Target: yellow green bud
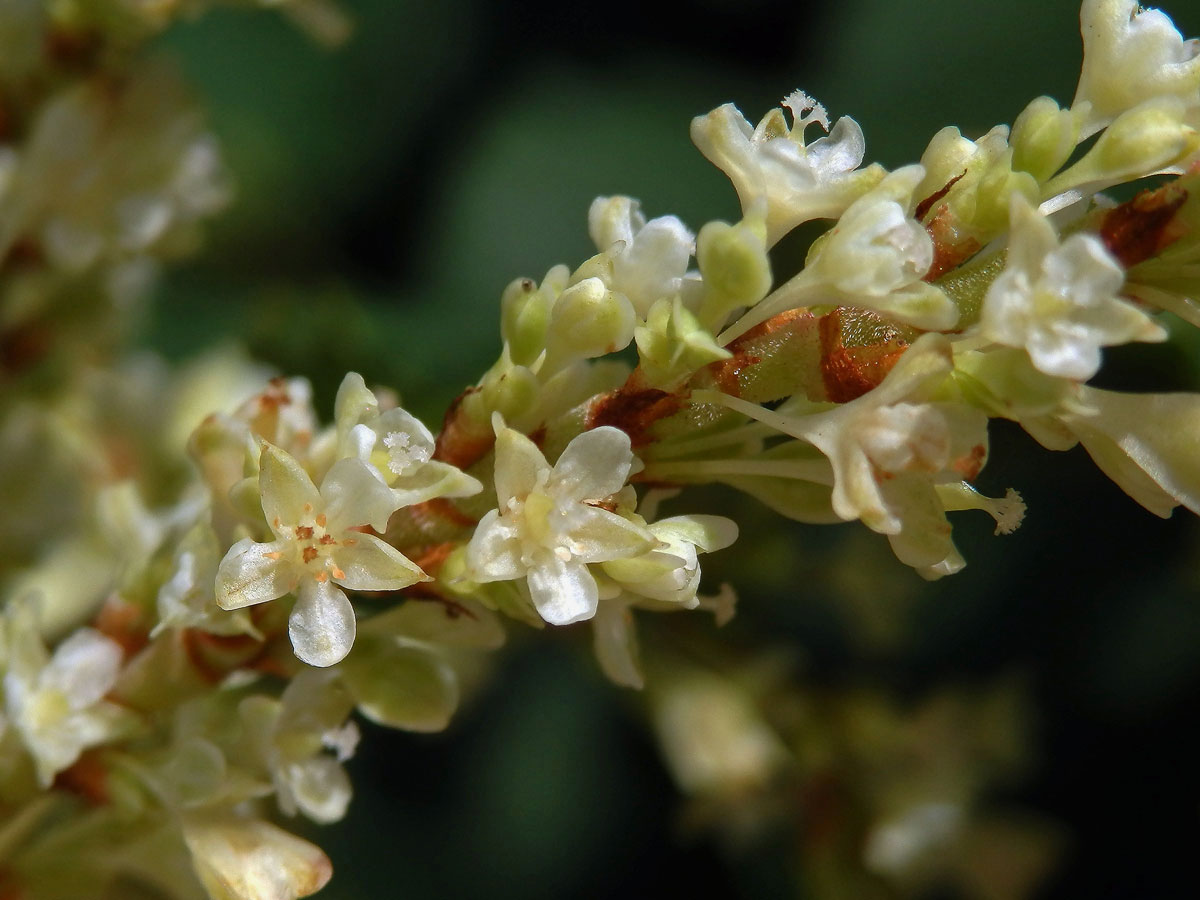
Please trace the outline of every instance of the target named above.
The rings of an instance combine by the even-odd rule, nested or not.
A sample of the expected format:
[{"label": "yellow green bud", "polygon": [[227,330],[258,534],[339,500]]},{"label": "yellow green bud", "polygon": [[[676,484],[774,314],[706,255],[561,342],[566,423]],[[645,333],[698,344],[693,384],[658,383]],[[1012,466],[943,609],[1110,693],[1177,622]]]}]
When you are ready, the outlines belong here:
[{"label": "yellow green bud", "polygon": [[564,290],[556,301],[551,312],[547,346],[546,370],[551,372],[574,360],[601,356],[624,348],[632,340],[636,314],[630,301],[623,295],[608,289],[600,278],[591,276]]},{"label": "yellow green bud", "polygon": [[1187,123],[1185,105],[1175,97],[1161,97],[1143,104],[1122,114],[1103,132],[1087,155],[1052,181],[1045,191],[1052,194],[1084,184],[1098,182],[1111,184],[1155,173],[1180,162],[1200,149],[1200,134]]},{"label": "yellow green bud", "polygon": [[508,344],[513,358],[521,364],[527,365],[533,362],[544,348],[546,334],[553,297],[538,288],[536,282],[528,278],[518,278],[508,285],[501,297],[501,335]]},{"label": "yellow green bud", "polygon": [[714,330],[719,329],[730,312],[741,306],[752,306],[765,296],[771,288],[772,278],[766,245],[766,223],[758,219],[746,219],[734,225],[718,221],[708,223],[700,230],[697,240],[697,262],[703,278],[705,293],[699,316],[700,320]]},{"label": "yellow green bud", "polygon": [[671,389],[693,372],[705,365],[731,356],[700,323],[694,314],[676,297],[673,301],[659,300],[651,309],[645,324],[634,331],[643,373],[651,386],[663,389]]},{"label": "yellow green bud", "polygon": [[1028,173],[1039,181],[1048,181],[1067,160],[1076,145],[1079,133],[1077,117],[1068,109],[1062,109],[1051,97],[1043,96],[1032,100],[1016,119],[1011,133],[1011,144],[1013,152],[1012,168]]},{"label": "yellow green bud", "polygon": [[1039,199],[1040,187],[1036,178],[1027,172],[1013,170],[1014,151],[1010,148],[990,165],[980,178],[975,191],[975,208],[970,221],[975,229],[988,235],[1004,230],[1009,225],[1009,212],[1011,199],[1014,194],[1021,194],[1035,207]]}]

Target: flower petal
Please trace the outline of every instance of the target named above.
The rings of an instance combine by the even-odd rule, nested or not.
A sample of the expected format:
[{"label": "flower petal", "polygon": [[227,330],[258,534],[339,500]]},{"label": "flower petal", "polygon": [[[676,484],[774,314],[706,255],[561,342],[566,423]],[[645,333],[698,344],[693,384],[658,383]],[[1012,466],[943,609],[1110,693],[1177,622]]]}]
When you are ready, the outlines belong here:
[{"label": "flower petal", "polygon": [[373,467],[356,458],[344,458],[335,462],[322,482],[320,493],[329,531],[336,536],[346,529],[365,524],[381,532],[386,530],[388,520],[396,507],[392,492]]},{"label": "flower petal", "polygon": [[496,510],[491,510],[480,521],[467,547],[468,577],[477,582],[487,582],[509,580],[521,577],[526,572],[526,566],[521,562],[522,548],[517,529]]},{"label": "flower petal", "polygon": [[343,591],[331,583],[306,579],[301,585],[297,602],[292,611],[289,621],[289,634],[296,656],[310,665],[324,667],[339,663],[350,650],[355,637],[356,623],[353,607]]},{"label": "flower petal", "polygon": [[571,553],[584,563],[596,563],[639,555],[653,548],[657,542],[648,529],[607,510],[580,504],[570,511],[571,524],[569,533]]},{"label": "flower petal", "polygon": [[633,457],[629,436],[613,426],[602,426],[580,434],[570,441],[555,464],[552,477],[563,497],[580,500],[605,498],[619,491],[625,484],[633,464]]},{"label": "flower petal", "polygon": [[644,682],[638,663],[638,645],[632,612],[627,604],[616,601],[606,601],[600,605],[592,622],[594,652],[602,670],[609,679],[618,685],[639,689],[643,688]]},{"label": "flower petal", "polygon": [[271,444],[265,444],[260,457],[259,488],[262,500],[262,507],[268,523],[278,536],[276,521],[286,526],[308,521],[321,498],[311,479],[295,458],[285,451]]},{"label": "flower petal", "polygon": [[363,533],[352,539],[354,543],[345,543],[332,551],[331,558],[345,575],[335,579],[338,583],[352,590],[398,590],[428,578],[420,568],[397,550],[376,536]]},{"label": "flower petal", "polygon": [[547,552],[537,565],[529,569],[527,580],[533,602],[539,613],[546,622],[556,625],[565,625],[591,618],[595,614],[598,603],[598,589],[595,579],[585,565],[575,560],[565,562]]},{"label": "flower petal", "polygon": [[459,692],[454,673],[446,662],[422,647],[408,646],[385,638],[363,641],[364,646],[347,659],[343,667],[345,680],[363,715],[372,721],[388,727],[421,732],[436,732],[445,728],[458,705]]},{"label": "flower petal", "polygon": [[286,540],[260,544],[250,539],[243,539],[232,546],[220,563],[216,583],[216,601],[223,609],[233,610],[278,598],[292,590],[299,579],[299,571],[290,558],[291,545]]},{"label": "flower petal", "polygon": [[339,821],[344,817],[352,795],[351,783],[346,772],[333,756],[317,755],[285,766],[281,775],[297,807],[310,819],[319,824],[328,824]]},{"label": "flower petal", "polygon": [[550,471],[550,467],[543,454],[528,437],[506,426],[501,426],[497,431],[495,450],[495,486],[499,505],[502,509],[509,499],[525,497],[536,486],[539,474]]},{"label": "flower petal", "polygon": [[91,628],[81,628],[59,645],[49,663],[40,676],[41,687],[60,690],[74,710],[79,710],[98,702],[111,688],[116,681],[123,655],[120,645]]},{"label": "flower petal", "polygon": [[451,465],[436,461],[431,461],[422,465],[410,474],[401,475],[392,482],[393,499],[397,508],[414,505],[438,497],[462,497],[471,496],[482,491],[482,485],[478,480]]},{"label": "flower petal", "polygon": [[366,385],[361,375],[355,371],[346,374],[337,392],[334,407],[334,417],[339,433],[348,434],[355,426],[375,420],[379,413],[378,401],[374,394]]}]

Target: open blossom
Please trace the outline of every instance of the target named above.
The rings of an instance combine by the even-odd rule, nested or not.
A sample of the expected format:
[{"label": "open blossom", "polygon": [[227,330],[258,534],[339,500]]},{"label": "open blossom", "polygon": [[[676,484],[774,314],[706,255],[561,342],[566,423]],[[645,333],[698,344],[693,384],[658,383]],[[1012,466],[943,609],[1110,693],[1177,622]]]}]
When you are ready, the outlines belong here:
[{"label": "open blossom", "polygon": [[1083,64],[1073,106],[1079,106],[1085,102],[1091,104],[1089,133],[1121,113],[1148,99],[1173,95],[1193,107],[1200,106],[1200,40],[1184,40],[1167,15],[1157,9],[1143,9],[1136,0],[1083,0],[1080,17],[1084,46]]},{"label": "open blossom", "polygon": [[335,413],[338,457],[355,457],[373,466],[392,490],[394,507],[410,506],[438,497],[461,497],[473,495],[483,490],[479,481],[449,464],[432,459],[435,447],[434,436],[420,420],[398,407],[381,411],[378,399],[366,386],[360,374],[351,372],[344,377],[335,401]]},{"label": "open blossom", "polygon": [[243,699],[239,705],[239,714],[246,728],[254,755],[271,778],[281,810],[288,816],[299,811],[317,823],[332,823],[343,817],[352,796],[351,783],[341,763],[352,757],[359,739],[358,727],[348,719],[354,702],[339,680],[339,671],[307,669],[294,677],[279,699],[257,694]]},{"label": "open blossom", "polygon": [[679,293],[689,260],[695,249],[695,237],[676,216],[664,216],[647,221],[640,210],[638,202],[627,197],[598,197],[591,205],[588,216],[589,232],[598,249],[612,254],[612,288],[627,297],[643,320],[656,300]]},{"label": "open blossom", "polygon": [[[730,178],[739,196],[744,214],[765,206],[769,246],[774,244],[794,227],[812,219],[838,217],[855,198],[883,178],[883,168],[876,164],[860,170],[866,147],[861,127],[851,117],[840,118],[830,131],[829,120],[824,108],[800,91],[795,91],[782,102],[793,114],[793,126],[789,129],[781,109],[773,110],[754,128],[734,105],[728,103],[692,121],[691,137],[701,152]],[[810,143],[804,141],[804,133],[810,124],[817,124],[830,133]]]},{"label": "open blossom", "polygon": [[[695,515],[662,519],[646,527],[661,544],[640,556],[609,561],[600,566],[604,576],[601,601],[592,623],[594,651],[603,671],[614,683],[637,688],[643,687],[643,679],[638,660],[638,647],[632,612],[634,607],[665,611],[697,608],[701,605],[697,592],[702,578],[697,553],[715,551],[730,546],[736,539],[739,530],[733,521],[719,516]],[[717,610],[719,624],[732,615],[732,604],[724,594],[725,607]]]},{"label": "open blossom", "polygon": [[580,434],[567,445],[553,468],[530,438],[506,426],[497,418],[495,482],[499,507],[483,516],[468,546],[468,576],[479,583],[525,578],[537,612],[550,624],[563,625],[591,618],[596,611],[600,591],[587,565],[640,555],[657,545],[647,528],[602,507],[611,497],[622,490],[635,462],[628,436],[617,428],[604,426]]},{"label": "open blossom", "polygon": [[1053,225],[1019,194],[1013,197],[1011,211],[1012,229],[1007,266],[987,290],[981,314],[980,332],[990,340],[1013,347],[1024,347],[1037,368],[1044,373],[1083,381],[1093,376],[1100,367],[1100,348],[1133,340],[1156,341],[1165,339],[1167,333],[1138,308],[1116,296],[1124,281],[1123,270],[1094,235],[1074,234],[1060,245]]},{"label": "open blossom", "polygon": [[955,572],[964,564],[950,540],[950,529],[936,487],[973,479],[987,459],[986,414],[970,406],[941,399],[940,391],[953,368],[950,342],[941,334],[925,334],[910,346],[879,386],[860,397],[823,412],[795,415],[786,404],[772,411],[737,398],[723,397],[722,404],[759,420],[784,433],[813,445],[828,458],[833,474],[832,509],[843,520],[861,519],[870,529],[888,536],[897,557],[930,578]]},{"label": "open blossom", "polygon": [[880,184],[852,203],[835,226],[812,249],[810,262],[802,271],[758,303],[717,338],[723,344],[776,314],[805,305],[837,303],[871,309],[884,315],[926,329],[951,329],[960,316],[957,307],[940,289],[922,280],[934,260],[933,242],[923,225],[909,214],[913,204],[913,192],[924,177],[924,168],[913,164],[889,174]]},{"label": "open blossom", "polygon": [[331,467],[318,490],[300,464],[287,453],[269,444],[262,449],[259,481],[263,510],[275,540],[263,544],[246,538],[233,545],[219,565],[216,600],[224,609],[237,609],[297,592],[297,600],[289,621],[289,632],[297,657],[313,665],[326,666],[339,662],[352,646],[356,628],[353,607],[339,586],[353,590],[397,590],[424,579],[422,570],[377,536],[359,530],[364,524],[382,532],[396,506],[392,492],[368,465],[357,459],[341,459]]},{"label": "open blossom", "polygon": [[3,680],[4,712],[33,758],[41,785],[47,787],[58,773],[72,765],[86,749],[121,735],[128,724],[128,712],[103,698],[113,687],[120,671],[123,654],[120,645],[91,628],[80,628],[60,644],[50,655],[37,631],[32,602],[14,601],[0,623],[5,626],[0,632],[5,641],[0,658],[7,660]]}]

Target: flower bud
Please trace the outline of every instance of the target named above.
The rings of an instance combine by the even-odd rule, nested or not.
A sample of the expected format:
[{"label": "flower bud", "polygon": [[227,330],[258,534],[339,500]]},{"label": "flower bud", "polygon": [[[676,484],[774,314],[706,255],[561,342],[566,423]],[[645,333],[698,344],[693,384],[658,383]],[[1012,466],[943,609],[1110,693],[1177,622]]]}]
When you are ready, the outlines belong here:
[{"label": "flower bud", "polygon": [[593,358],[622,349],[632,340],[636,317],[632,304],[624,295],[608,289],[599,277],[587,278],[568,288],[559,296],[552,309],[547,339],[547,359],[543,371],[552,372],[568,362],[583,358]]},{"label": "flower bud", "polygon": [[697,369],[712,362],[730,357],[730,353],[722,348],[677,296],[673,301],[661,300],[651,309],[645,324],[636,329],[635,336],[643,373],[651,386],[666,389],[672,388]]},{"label": "flower bud", "polygon": [[539,392],[539,385],[536,377],[528,367],[513,364],[506,352],[493,368],[484,376],[479,390],[464,397],[462,407],[465,414],[474,422],[490,422],[492,413],[498,410],[507,420],[516,418],[536,404]]},{"label": "flower bud", "polygon": [[1043,96],[1035,99],[1023,110],[1014,123],[1011,138],[1013,169],[1028,173],[1040,182],[1049,180],[1067,160],[1076,145],[1079,132],[1077,119],[1070,110],[1061,109],[1051,97]]},{"label": "flower bud", "polygon": [[1103,132],[1087,155],[1053,180],[1046,191],[1056,193],[1085,184],[1111,184],[1159,172],[1183,161],[1200,149],[1200,134],[1186,123],[1186,108],[1182,102],[1173,97],[1162,97],[1142,104],[1122,114]]},{"label": "flower bud", "polygon": [[554,300],[530,278],[517,278],[507,286],[501,297],[501,331],[503,339],[508,343],[513,360],[526,365],[532,363],[544,348],[550,308]]},{"label": "flower bud", "polygon": [[739,307],[753,305],[765,296],[771,287],[772,277],[766,249],[766,224],[756,219],[745,219],[734,225],[716,221],[708,223],[700,230],[697,241],[697,260],[703,279],[705,291],[699,318],[713,330],[718,329],[730,312]]},{"label": "flower bud", "polygon": [[1011,148],[993,162],[981,176],[974,192],[975,207],[969,222],[976,230],[988,236],[1003,230],[1008,226],[1010,202],[1013,196],[1019,194],[1034,204],[1038,202],[1040,189],[1035,177],[1024,171],[1014,171],[1013,159],[1014,152]]},{"label": "flower bud", "polygon": [[1148,174],[1171,164],[1200,148],[1200,138],[1194,129],[1184,123],[1185,111],[1183,104],[1177,100],[1170,98],[1144,104],[1118,117],[1100,137],[1090,156],[1094,153],[1098,163],[1114,177],[1118,175]]}]

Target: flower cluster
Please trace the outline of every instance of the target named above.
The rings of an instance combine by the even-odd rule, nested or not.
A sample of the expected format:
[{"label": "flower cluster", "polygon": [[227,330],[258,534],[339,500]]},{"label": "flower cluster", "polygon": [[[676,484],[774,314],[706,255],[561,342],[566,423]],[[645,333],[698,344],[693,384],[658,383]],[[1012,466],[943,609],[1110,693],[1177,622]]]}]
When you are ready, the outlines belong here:
[{"label": "flower cluster", "polygon": [[[755,126],[727,104],[692,122],[693,141],[734,183],[743,217],[691,230],[674,215],[647,219],[632,197],[598,197],[586,216],[596,255],[510,284],[499,301],[501,348],[495,364],[454,402],[436,434],[385,392],[348,373],[324,426],[304,378],[273,378],[228,352],[176,374],[119,350],[126,314],[160,264],[194,248],[203,222],[229,194],[219,150],[174,74],[138,61],[137,44],[166,25],[177,4],[17,4],[0,11],[0,378],[0,493],[5,593],[0,620],[0,896],[32,896],[63,881],[52,862],[65,845],[73,854],[67,892],[101,894],[130,876],[168,896],[278,900],[312,894],[331,874],[321,850],[269,821],[276,814],[332,823],[346,812],[358,716],[388,727],[427,732],[444,728],[460,700],[459,662],[504,643],[503,617],[540,628],[589,622],[598,665],[614,683],[646,689],[666,755],[684,791],[716,803],[766,791],[800,756],[756,717],[739,693],[699,678],[656,681],[639,648],[633,615],[707,609],[721,625],[733,615],[733,591],[703,594],[699,556],[735,544],[737,524],[709,513],[659,516],[659,507],[693,484],[722,483],[802,523],[862,522],[923,577],[940,578],[963,568],[947,513],[982,509],[1008,534],[1025,512],[1018,493],[986,498],[972,486],[989,457],[988,419],[1012,419],[1051,451],[1080,445],[1131,498],[1163,517],[1181,504],[1200,514],[1200,394],[1126,394],[1090,386],[1108,346],[1165,340],[1164,311],[1200,327],[1200,52],[1160,13],[1127,0],[1083,0],[1084,67],[1070,107],[1043,96],[975,141],[951,127],[934,135],[919,162],[890,171],[865,161],[863,130],[796,90]],[[938,782],[935,801],[873,810],[866,859],[877,873],[899,872],[965,822],[967,793]],[[85,34],[128,66],[121,79],[34,49]],[[775,271],[769,251],[799,226],[828,220],[798,271]],[[319,0],[294,0],[283,7],[330,39],[341,21]],[[1152,175],[1169,180],[1120,203],[1099,192]],[[105,852],[116,841],[149,849],[143,858]]]}]

